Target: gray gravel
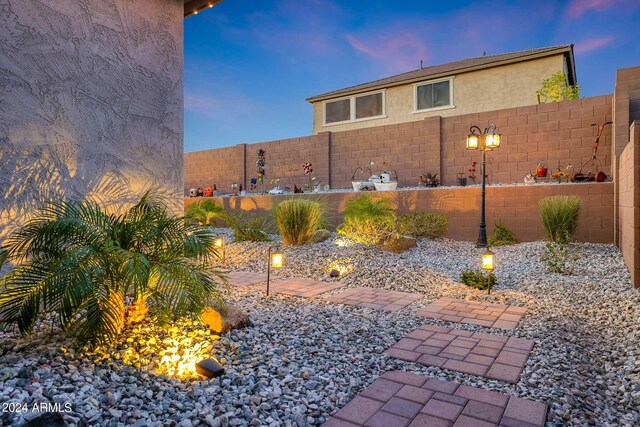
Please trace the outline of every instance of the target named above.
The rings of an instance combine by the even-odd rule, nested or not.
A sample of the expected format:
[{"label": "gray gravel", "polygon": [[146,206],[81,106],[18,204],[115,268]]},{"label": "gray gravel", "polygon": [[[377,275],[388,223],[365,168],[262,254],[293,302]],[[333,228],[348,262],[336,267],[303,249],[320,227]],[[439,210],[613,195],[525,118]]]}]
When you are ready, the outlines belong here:
[{"label": "gray gravel", "polygon": [[[170,328],[139,327],[112,348],[74,349],[59,333],[42,324],[35,335],[25,340],[8,331],[0,334],[0,402],[26,403],[29,409],[36,402],[71,404],[65,420],[73,425],[136,425],[141,426],[318,425],[386,370],[401,369],[549,403],[548,425],[640,425],[640,292],[633,290],[619,250],[610,245],[580,244],[581,257],[574,276],[550,275],[538,258],[545,245],[539,242],[496,248],[498,286],[491,296],[456,283],[461,271],[479,265],[480,252],[470,243],[441,240],[420,240],[417,248],[399,255],[351,244],[337,237],[326,242],[301,248],[285,248],[286,266],[275,274],[282,277],[311,277],[329,281],[328,272],[338,264],[346,271],[338,280],[350,286],[367,286],[423,293],[423,300],[398,313],[330,304],[321,301],[279,296],[267,297],[255,290],[237,291],[230,300],[250,313],[254,326],[217,337],[196,322],[182,321]],[[414,310],[442,295],[527,306],[528,312],[515,331],[489,330],[493,333],[533,339],[536,343],[520,381],[515,385],[388,358],[381,352],[422,323],[453,325],[413,316]],[[229,244],[226,257],[230,268],[264,272],[267,244]],[[214,381],[199,381],[195,378],[174,379],[176,368],[212,354],[224,362],[228,374]],[[0,425],[19,424],[37,412],[3,413]],[[455,324],[458,328],[487,331],[481,327]]]}]

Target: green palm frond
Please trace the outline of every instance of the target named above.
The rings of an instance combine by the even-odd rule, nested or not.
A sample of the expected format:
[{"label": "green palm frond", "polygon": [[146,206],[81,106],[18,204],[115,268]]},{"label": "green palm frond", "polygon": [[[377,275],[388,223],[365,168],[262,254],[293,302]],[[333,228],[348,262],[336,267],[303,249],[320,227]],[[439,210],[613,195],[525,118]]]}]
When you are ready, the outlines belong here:
[{"label": "green palm frond", "polygon": [[0,247],[0,268],[6,261],[16,265],[14,270],[0,278],[0,324],[16,323],[22,333],[27,333],[42,316],[49,313],[56,315],[62,328],[75,334],[80,341],[108,341],[117,337],[122,330],[127,308],[128,297],[147,299],[157,319],[173,319],[186,315],[198,316],[206,305],[216,302],[221,304],[227,283],[224,275],[211,266],[218,256],[214,241],[216,236],[211,228],[196,225],[167,212],[167,198],[148,191],[127,210],[115,215],[94,202],[56,201],[45,205]]}]

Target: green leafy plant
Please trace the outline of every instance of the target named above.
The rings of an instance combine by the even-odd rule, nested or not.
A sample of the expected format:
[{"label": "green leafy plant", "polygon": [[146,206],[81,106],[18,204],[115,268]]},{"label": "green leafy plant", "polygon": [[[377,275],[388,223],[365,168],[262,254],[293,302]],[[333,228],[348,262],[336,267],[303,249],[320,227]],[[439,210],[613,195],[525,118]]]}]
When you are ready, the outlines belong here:
[{"label": "green leafy plant", "polygon": [[375,200],[368,194],[364,194],[346,204],[344,211],[344,220],[337,230],[338,233],[366,245],[384,244],[395,231],[396,227],[396,215],[391,201],[383,198]]},{"label": "green leafy plant", "polygon": [[422,212],[411,213],[403,214],[399,216],[399,229],[400,233],[410,235],[416,237],[422,237],[435,238],[444,236],[448,229],[448,220],[446,215],[440,213]]},{"label": "green leafy plant", "polygon": [[546,243],[546,250],[541,256],[541,260],[546,263],[549,271],[552,272],[569,275],[573,273],[577,260],[580,258],[575,246],[570,243],[577,228],[582,203],[581,199],[575,196],[553,196],[541,200],[539,204],[540,215],[544,229],[550,241]]},{"label": "green leafy plant", "polygon": [[228,213],[225,218],[225,221],[229,227],[233,229],[234,233],[234,242],[248,241],[253,242],[268,241],[270,240],[266,232],[267,224],[267,218],[264,214],[263,216],[247,211],[239,210]]},{"label": "green leafy plant", "polygon": [[28,333],[39,319],[52,316],[66,332],[71,333],[80,341],[112,341],[120,334],[133,305],[144,305],[149,318],[162,322],[186,316],[199,315],[207,305],[222,304],[222,287],[226,285],[226,277],[212,266],[218,254],[214,245],[215,234],[210,228],[193,224],[167,212],[168,200],[148,191],[132,206],[118,214],[110,213],[99,204],[87,201],[54,201],[41,208],[18,230],[7,238],[2,245],[3,261],[10,261],[16,268],[0,278],[0,324],[17,324],[21,333]]},{"label": "green leafy plant", "polygon": [[565,243],[571,240],[577,228],[582,202],[580,198],[575,196],[552,196],[540,200],[539,205],[539,212],[543,226],[548,237],[552,242]]},{"label": "green leafy plant", "polygon": [[541,256],[541,260],[546,263],[549,272],[558,273],[566,275],[570,275],[574,272],[576,264],[580,257],[579,253],[575,249],[572,244],[565,242],[554,242],[546,242],[546,251]]},{"label": "green leafy plant", "polygon": [[[489,280],[487,275],[481,271],[467,270],[461,274],[461,282],[467,286],[477,289],[482,290],[488,289],[489,285]],[[490,274],[492,286],[496,285],[495,275],[491,272]]]},{"label": "green leafy plant", "polygon": [[558,102],[566,100],[578,99],[580,96],[580,89],[579,85],[568,85],[567,75],[563,71],[558,71],[547,78],[543,80],[541,87],[536,93],[539,96],[540,102],[545,103]]},{"label": "green leafy plant", "polygon": [[208,199],[188,204],[186,211],[186,215],[187,217],[196,221],[201,225],[214,225],[216,220],[224,220],[226,217],[226,212],[223,206],[210,199]]},{"label": "green leafy plant", "polygon": [[437,179],[438,173],[432,174],[431,172],[427,172],[425,175],[426,180],[425,185],[426,183],[426,186],[434,187],[438,186],[440,182],[438,178]]},{"label": "green leafy plant", "polygon": [[274,210],[274,215],[277,226],[284,243],[288,245],[302,245],[310,242],[317,230],[323,227],[325,210],[323,205],[318,202],[306,199],[298,198],[294,199],[286,200],[277,205]]},{"label": "green leafy plant", "polygon": [[493,233],[489,236],[488,241],[489,246],[502,246],[516,244],[520,242],[516,237],[513,231],[500,219],[499,221],[495,223]]}]

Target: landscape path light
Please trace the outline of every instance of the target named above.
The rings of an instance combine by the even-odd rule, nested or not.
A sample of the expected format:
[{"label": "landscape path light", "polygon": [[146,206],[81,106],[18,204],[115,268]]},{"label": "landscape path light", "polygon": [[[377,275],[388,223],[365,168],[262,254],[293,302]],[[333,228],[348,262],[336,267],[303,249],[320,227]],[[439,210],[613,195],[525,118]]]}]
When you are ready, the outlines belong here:
[{"label": "landscape path light", "polygon": [[208,378],[212,378],[217,377],[223,375],[225,371],[221,364],[214,359],[210,358],[199,362],[196,365],[196,373],[203,376]]},{"label": "landscape path light", "polygon": [[488,293],[490,296],[493,283],[492,282],[492,273],[495,267],[495,255],[489,246],[482,256],[482,268],[488,271]]},{"label": "landscape path light", "polygon": [[500,147],[501,139],[501,135],[496,130],[495,124],[491,124],[483,131],[477,126],[471,126],[469,134],[466,139],[466,149],[471,150],[481,149],[482,153],[482,172],[481,207],[481,214],[479,234],[476,246],[483,248],[487,246],[486,222],[485,217],[485,203],[486,181],[486,152]]},{"label": "landscape path light", "polygon": [[221,236],[216,238],[214,242],[214,244],[216,247],[221,249],[222,253],[222,262],[224,265],[226,258],[226,244],[225,237],[226,236],[222,235]]},{"label": "landscape path light", "polygon": [[[268,297],[270,294],[270,274],[271,268],[282,268],[284,263],[284,257],[283,253],[277,250],[277,248],[269,247],[268,252],[267,280],[267,288],[266,292]],[[276,251],[273,250],[276,249]]]}]

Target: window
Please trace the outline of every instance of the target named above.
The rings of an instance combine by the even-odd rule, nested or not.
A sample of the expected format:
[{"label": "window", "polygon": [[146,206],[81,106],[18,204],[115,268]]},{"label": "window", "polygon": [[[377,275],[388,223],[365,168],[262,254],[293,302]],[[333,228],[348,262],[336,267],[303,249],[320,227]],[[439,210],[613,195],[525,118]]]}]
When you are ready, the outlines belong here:
[{"label": "window", "polygon": [[452,87],[453,79],[447,79],[445,80],[435,81],[428,83],[415,85],[415,111],[421,111],[442,108],[453,107],[453,94]]},{"label": "window", "polygon": [[325,124],[330,124],[350,121],[363,120],[373,118],[382,117],[386,114],[384,104],[385,100],[384,91],[359,95],[332,101],[325,102]]}]

